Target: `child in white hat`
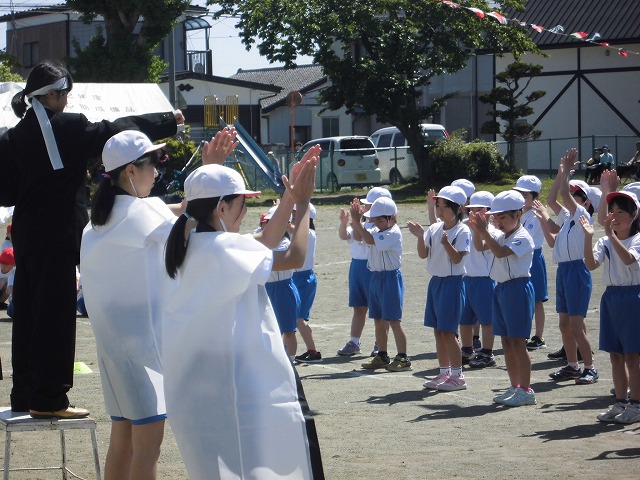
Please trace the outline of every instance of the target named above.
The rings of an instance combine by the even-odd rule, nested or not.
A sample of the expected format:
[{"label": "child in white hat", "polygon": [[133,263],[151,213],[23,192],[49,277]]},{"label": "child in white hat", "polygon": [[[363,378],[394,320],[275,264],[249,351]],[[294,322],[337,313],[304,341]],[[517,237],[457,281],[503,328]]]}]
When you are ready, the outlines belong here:
[{"label": "child in white hat", "polygon": [[[395,372],[412,370],[411,362],[407,354],[407,341],[405,332],[401,322],[404,293],[404,284],[401,270],[402,244],[402,234],[396,220],[397,210],[396,204],[390,198],[382,197],[374,201],[369,211],[362,214],[359,200],[355,198],[350,207],[354,237],[363,239],[368,248],[367,267],[372,271],[368,294],[368,303],[369,317],[374,319],[378,354],[369,361],[362,364],[363,369],[372,369],[383,368]],[[397,350],[397,354],[392,362],[387,350],[388,335],[387,330],[389,326],[393,332]],[[360,221],[362,215],[369,219],[374,226],[367,230]]]},{"label": "child in white hat", "polygon": [[426,231],[419,223],[407,222],[410,232],[418,238],[417,247],[419,257],[427,260],[426,268],[431,277],[428,287],[424,320],[424,325],[433,328],[436,344],[436,351],[440,370],[438,375],[424,384],[424,388],[445,391],[462,390],[468,388],[462,370],[462,358],[460,346],[456,338],[464,303],[463,275],[465,274],[464,259],[470,248],[470,230],[463,222],[463,207],[467,202],[466,194],[460,187],[448,186],[442,188],[435,197],[437,216],[441,221],[431,225]]},{"label": "child in white hat", "polygon": [[543,303],[548,301],[548,293],[546,264],[542,249],[544,245],[544,231],[533,207],[534,201],[538,199],[542,186],[541,180],[533,175],[524,175],[518,179],[516,185],[513,189],[521,193],[525,200],[521,223],[534,241],[534,255],[531,270],[531,281],[534,287],[535,301],[534,317],[535,321],[535,330],[534,334],[527,343],[527,347],[530,351],[547,348],[544,338],[545,311]]},{"label": "child in white hat", "polygon": [[524,204],[524,197],[516,190],[507,190],[496,195],[488,214],[493,216],[496,228],[502,232],[496,239],[491,236],[488,229],[486,215],[481,213],[470,213],[469,225],[473,230],[473,241],[478,250],[490,249],[495,257],[490,273],[491,278],[497,282],[493,297],[493,333],[501,338],[510,385],[506,392],[494,397],[493,402],[513,407],[536,404],[536,397],[530,383],[531,371],[531,360],[525,343],[530,331],[533,317],[534,301],[533,286],[530,281],[530,269],[533,256],[534,244],[530,236],[520,223]]},{"label": "child in white hat", "polygon": [[[284,472],[295,472],[296,478],[311,479],[313,475],[305,422],[297,395],[294,371],[283,345],[280,331],[264,286],[272,270],[299,268],[303,264],[308,240],[308,204],[314,188],[316,168],[320,147],[316,145],[307,152],[301,163],[293,168],[291,184],[283,177],[286,189],[278,208],[261,233],[244,235],[239,233],[246,211],[245,198],[259,193],[247,189],[238,171],[218,165],[201,166],[185,180],[185,192],[188,203],[185,214],[197,222],[196,229],[185,235],[186,215],[182,215],[171,230],[166,249],[166,272],[179,282],[175,293],[164,303],[163,352],[167,413],[190,478],[242,477],[249,471],[254,478],[272,479]],[[294,229],[290,246],[284,253],[272,251],[286,231],[294,202],[300,219]]]},{"label": "child in white hat", "polygon": [[630,313],[640,310],[640,220],[638,216],[640,204],[635,192],[629,190],[607,192],[605,199],[608,213],[604,220],[605,237],[599,239],[592,250],[593,227],[586,217],[581,217],[580,222],[585,234],[585,263],[591,271],[603,265],[602,282],[606,289],[602,297],[600,307],[600,349],[609,352],[616,400],[610,408],[597,416],[598,420],[605,422],[614,422],[626,424],[640,422],[640,339],[637,326],[637,317]]},{"label": "child in white hat", "polygon": [[[350,247],[351,261],[349,271],[349,305],[353,310],[350,333],[350,338],[344,346],[337,353],[342,356],[350,356],[361,353],[360,346],[362,333],[365,325],[368,308],[368,291],[371,273],[367,266],[368,247],[363,240],[354,238],[353,229],[349,224],[349,212],[341,208],[340,215],[339,238],[348,242]],[[360,200],[361,212],[365,213],[378,198],[385,197],[391,199],[392,195],[388,189],[381,187],[374,187],[367,192],[366,198]],[[360,217],[366,220],[364,228],[368,230],[374,227],[367,217]],[[376,343],[370,356],[377,356],[378,350]]]}]

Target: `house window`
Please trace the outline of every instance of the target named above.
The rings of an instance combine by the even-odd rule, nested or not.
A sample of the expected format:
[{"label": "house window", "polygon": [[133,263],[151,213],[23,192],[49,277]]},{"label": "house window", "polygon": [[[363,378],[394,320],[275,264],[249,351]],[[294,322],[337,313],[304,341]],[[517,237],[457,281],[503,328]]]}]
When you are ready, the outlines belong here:
[{"label": "house window", "polygon": [[324,117],[322,120],[322,136],[325,137],[339,136],[339,117]]},{"label": "house window", "polygon": [[23,67],[32,67],[39,63],[39,42],[31,42],[23,44],[23,60],[22,58]]}]

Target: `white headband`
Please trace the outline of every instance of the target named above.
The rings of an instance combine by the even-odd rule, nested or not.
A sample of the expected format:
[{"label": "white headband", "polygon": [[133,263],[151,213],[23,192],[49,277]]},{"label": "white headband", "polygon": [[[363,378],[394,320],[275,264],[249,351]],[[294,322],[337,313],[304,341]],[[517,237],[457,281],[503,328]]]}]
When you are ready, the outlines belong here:
[{"label": "white headband", "polygon": [[45,86],[26,95],[26,97],[30,99],[36,96],[43,95],[47,93],[52,90],[63,90],[68,88],[68,84],[67,77],[65,76],[56,81],[55,83]]},{"label": "white headband", "polygon": [[53,170],[59,170],[64,168],[53,132],[50,121],[44,107],[35,97],[39,95],[43,95],[52,90],[63,90],[68,88],[68,83],[66,76],[59,79],[54,83],[41,88],[26,95],[27,98],[31,100],[32,107],[35,113],[39,123]]}]

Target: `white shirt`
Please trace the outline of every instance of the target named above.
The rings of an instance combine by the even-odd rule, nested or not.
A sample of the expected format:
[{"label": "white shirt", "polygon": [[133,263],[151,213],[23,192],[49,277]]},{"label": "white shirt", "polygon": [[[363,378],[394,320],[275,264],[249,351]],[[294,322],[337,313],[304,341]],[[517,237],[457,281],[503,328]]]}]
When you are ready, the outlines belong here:
[{"label": "white shirt", "polygon": [[[488,277],[490,273],[491,267],[494,260],[494,256],[491,250],[480,251],[476,249],[473,243],[473,231],[470,231],[470,237],[471,247],[469,252],[465,257],[465,264],[466,276],[471,277]],[[495,239],[499,232],[490,222],[487,226],[488,231],[491,237]]]},{"label": "white shirt", "polygon": [[560,230],[556,237],[553,253],[553,260],[558,263],[569,261],[580,260],[584,258],[584,232],[579,220],[580,216],[584,216],[588,219],[590,223],[593,223],[591,216],[583,206],[577,205],[575,213],[571,216],[569,210],[563,207],[563,211],[558,215],[558,219],[564,219]]},{"label": "white shirt", "polygon": [[[353,230],[350,224],[347,228],[348,240],[350,247],[351,258],[358,260],[366,260],[368,255],[368,249],[367,244],[363,241],[358,241],[353,238]],[[373,225],[365,223],[365,229],[369,230]]]},{"label": "white shirt", "polygon": [[309,228],[309,234],[307,247],[305,259],[302,267],[294,271],[299,272],[313,270],[315,262],[316,246],[317,238],[315,230]]},{"label": "white shirt", "polygon": [[[289,279],[293,277],[294,270],[292,269],[290,270],[274,271],[272,270],[270,274],[267,282],[275,282]],[[280,242],[277,247],[272,250],[275,252],[282,252],[288,250],[291,243],[288,237],[284,237]]]},{"label": "white shirt", "polygon": [[630,265],[625,265],[621,260],[619,256],[614,249],[608,236],[600,238],[593,249],[594,257],[597,262],[603,266],[602,279],[603,286],[625,286],[640,285],[640,232],[633,236],[620,241],[636,260]]},{"label": "white shirt", "polygon": [[541,249],[544,244],[544,234],[540,222],[536,216],[533,208],[523,213],[521,220],[522,225],[532,238],[534,242],[534,249]]},{"label": "white shirt", "polygon": [[[438,222],[433,224],[425,231],[424,238],[425,244],[429,250],[426,267],[429,274],[433,276],[443,277],[459,275],[465,275],[465,257],[457,264],[453,263],[450,258],[441,242],[442,236],[444,229],[444,222]],[[469,252],[471,239],[469,227],[461,222],[459,222],[450,229],[446,231],[448,240],[458,252]]]},{"label": "white shirt", "polygon": [[490,273],[490,277],[499,284],[517,278],[530,277],[530,269],[532,264],[534,245],[531,237],[521,225],[520,227],[506,239],[502,231],[496,239],[499,245],[509,247],[514,254],[500,258],[495,257]]},{"label": "white shirt", "polygon": [[396,223],[393,227],[383,231],[379,231],[377,227],[374,227],[369,231],[374,239],[374,245],[367,244],[368,248],[368,261],[367,266],[370,271],[391,271],[400,269],[401,265],[402,249],[402,234],[399,227]]}]

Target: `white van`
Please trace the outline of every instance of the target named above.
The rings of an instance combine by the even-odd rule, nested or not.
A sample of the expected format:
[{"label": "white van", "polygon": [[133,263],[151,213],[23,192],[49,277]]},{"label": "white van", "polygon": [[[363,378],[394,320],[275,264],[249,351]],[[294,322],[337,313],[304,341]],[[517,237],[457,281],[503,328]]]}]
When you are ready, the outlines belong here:
[{"label": "white van", "polygon": [[380,184],[380,171],[374,145],[369,136],[342,136],[338,137],[329,137],[312,140],[306,143],[299,154],[300,158],[314,145],[319,144],[322,149],[317,170],[317,178],[320,182],[320,188],[326,188],[332,191],[338,191],[341,186],[359,186]]},{"label": "white van", "polygon": [[[399,131],[397,127],[387,127],[378,130],[371,135],[371,139],[376,147],[381,175],[381,182],[395,184],[406,182],[418,177],[418,169],[412,153],[409,149],[407,141],[403,134]],[[448,133],[442,125],[436,124],[421,124],[422,133],[426,144],[435,144],[448,137]]]}]

